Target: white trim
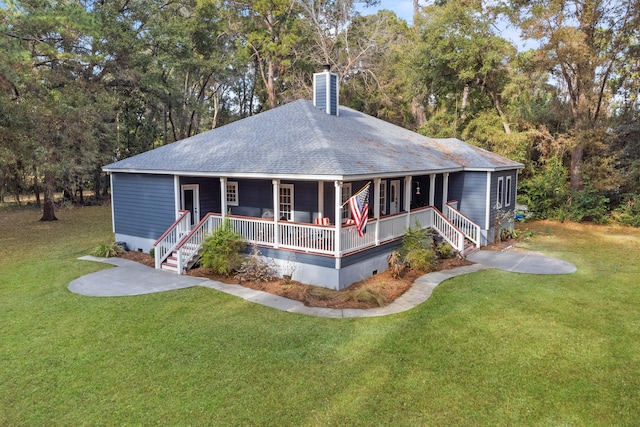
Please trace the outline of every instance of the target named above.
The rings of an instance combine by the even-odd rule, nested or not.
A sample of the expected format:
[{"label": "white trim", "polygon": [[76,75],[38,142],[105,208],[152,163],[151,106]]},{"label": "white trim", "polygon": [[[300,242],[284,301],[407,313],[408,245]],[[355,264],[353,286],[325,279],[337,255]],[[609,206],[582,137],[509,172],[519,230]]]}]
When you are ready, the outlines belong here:
[{"label": "white trim", "polygon": [[180,178],[178,175],[174,175],[174,194],[175,216],[175,220],[179,219],[180,215],[181,203],[181,195]]},{"label": "white trim", "polygon": [[[227,206],[239,206],[239,189],[238,182],[236,181],[227,181],[226,184],[225,188],[225,192],[226,202]],[[230,187],[234,189],[235,199],[236,200],[231,201],[229,197],[229,191]]]},{"label": "white trim", "polygon": [[407,213],[406,222],[406,229],[411,228],[412,225],[411,220],[410,209],[412,198],[412,176],[404,176],[404,182],[405,204],[404,209]]},{"label": "white trim", "polygon": [[501,209],[504,205],[504,177],[498,177],[497,179],[496,194],[496,207],[497,209]]},{"label": "white trim", "polygon": [[491,198],[492,190],[491,185],[492,173],[487,171],[486,194],[485,219],[485,230],[489,230],[491,221],[490,222],[491,216]]},{"label": "white trim", "polygon": [[387,181],[385,180],[381,180],[380,178],[376,178],[380,183],[380,188],[379,192],[378,203],[380,207],[380,209],[379,213],[382,215],[386,215],[387,210],[386,206],[387,196]]},{"label": "white trim", "polygon": [[376,219],[375,224],[375,244],[376,246],[380,244],[379,236],[380,220],[380,216],[381,208],[380,204],[381,192],[380,193],[381,186],[381,182],[382,182],[380,178],[376,178],[374,181],[374,218]]},{"label": "white trim", "polygon": [[444,173],[443,176],[443,185],[442,206],[442,211],[444,212],[446,204],[447,204],[448,200],[449,179],[449,173]]},{"label": "white trim", "polygon": [[189,226],[193,226],[197,224],[200,220],[200,211],[199,188],[199,184],[185,184],[180,186],[181,200],[181,205],[180,205],[183,210],[186,210],[185,201],[185,191],[193,191],[193,195],[191,215],[193,220]]},{"label": "white trim", "polygon": [[[352,183],[343,183],[341,187],[342,188],[341,193],[341,206],[345,206],[346,203],[353,194],[352,187]],[[342,209],[342,214],[340,219],[343,223],[344,220],[352,218],[351,210],[348,208]]]},{"label": "white trim", "polygon": [[283,204],[282,199],[283,196],[282,191],[285,190],[289,190],[290,192],[289,196],[291,201],[288,204],[290,205],[290,209],[288,213],[288,221],[295,221],[294,193],[294,184],[280,184],[279,186],[278,209],[280,218],[283,214],[283,210],[280,208]]},{"label": "white trim", "polygon": [[334,204],[335,226],[336,230],[335,235],[335,269],[340,269],[341,265],[341,230],[342,222],[340,219],[342,214],[341,213],[342,205],[340,201],[342,198],[342,188],[343,182],[335,180],[334,183]]},{"label": "white trim", "polygon": [[505,180],[504,202],[504,206],[507,207],[511,206],[512,202],[511,198],[512,186],[512,178],[511,176],[507,176]]},{"label": "white trim", "polygon": [[326,216],[324,212],[324,182],[322,181],[318,181],[318,215],[321,219],[322,218]]},{"label": "white trim", "polygon": [[116,232],[115,227],[115,218],[114,203],[113,174],[109,174],[110,182],[110,188],[111,208],[112,228],[112,232],[114,233]]},{"label": "white trim", "polygon": [[429,196],[429,205],[435,207],[435,190],[436,180],[437,174],[433,173],[429,175],[430,179]]},{"label": "white trim", "polygon": [[[279,195],[280,181],[276,179],[272,179],[272,190],[273,188],[272,194],[274,214],[274,224],[275,230],[278,230],[279,228],[278,224],[280,216],[279,201]],[[279,232],[275,232],[274,237],[274,248],[279,248],[280,244]]]},{"label": "white trim", "polygon": [[[341,175],[285,174],[253,173],[220,172],[216,171],[207,172],[191,171],[171,171],[103,168],[103,172],[147,174],[160,175],[186,175],[194,177],[206,177],[217,178],[221,177],[232,178],[273,179],[304,181],[317,181],[321,180],[328,181],[343,181],[347,180],[352,181],[357,181],[370,180],[376,178],[397,178],[402,171],[373,174]],[[456,168],[435,170],[421,170],[411,171],[411,176],[418,176],[435,173],[442,173],[447,172],[451,173],[465,171],[472,171],[474,170],[461,167]],[[478,170],[476,171],[486,171],[486,169]]]},{"label": "white trim", "polygon": [[[401,192],[400,180],[391,180],[389,183],[389,214],[393,215],[400,212],[400,190]],[[395,193],[396,198],[397,202],[397,207],[392,205],[395,203],[392,197],[392,193]]]},{"label": "white trim", "polygon": [[220,194],[221,211],[222,217],[225,218],[227,214],[226,192],[226,184],[227,180],[226,177],[221,177],[220,180],[220,190],[221,196]]}]

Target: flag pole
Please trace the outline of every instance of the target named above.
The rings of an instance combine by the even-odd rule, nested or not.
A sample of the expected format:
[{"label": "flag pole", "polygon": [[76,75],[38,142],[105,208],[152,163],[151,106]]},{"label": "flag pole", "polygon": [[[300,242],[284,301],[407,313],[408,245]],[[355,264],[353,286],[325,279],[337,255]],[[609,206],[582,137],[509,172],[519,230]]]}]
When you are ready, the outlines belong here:
[{"label": "flag pole", "polygon": [[[367,181],[369,182],[363,186],[363,187],[349,198],[357,196],[359,194],[364,191],[366,187],[368,187],[371,183],[371,181]],[[349,199],[348,199],[341,205],[341,209],[342,208],[347,204]]]}]

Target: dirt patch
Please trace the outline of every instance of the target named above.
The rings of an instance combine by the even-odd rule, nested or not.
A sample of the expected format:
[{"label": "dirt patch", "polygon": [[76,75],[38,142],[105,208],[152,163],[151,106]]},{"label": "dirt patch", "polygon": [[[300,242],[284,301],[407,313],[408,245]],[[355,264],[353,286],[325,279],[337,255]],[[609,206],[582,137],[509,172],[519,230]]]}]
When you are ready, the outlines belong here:
[{"label": "dirt patch", "polygon": [[155,260],[150,254],[142,252],[134,251],[128,251],[119,255],[119,257],[140,263],[150,267],[155,267]]},{"label": "dirt patch", "polygon": [[[309,285],[291,280],[279,279],[267,282],[247,281],[239,282],[237,278],[212,274],[209,270],[201,267],[188,270],[189,275],[232,284],[238,284],[242,286],[299,301],[310,307],[339,308],[371,308],[384,306],[394,301],[408,290],[416,279],[427,272],[411,269],[405,269],[399,278],[392,278],[390,271],[385,271],[362,281],[353,284],[344,290],[336,291],[316,286]],[[154,266],[154,259],[148,254],[140,252],[130,251],[121,255],[121,257],[152,267]],[[439,260],[435,271],[445,270],[465,265],[469,265],[473,262],[458,258]]]}]

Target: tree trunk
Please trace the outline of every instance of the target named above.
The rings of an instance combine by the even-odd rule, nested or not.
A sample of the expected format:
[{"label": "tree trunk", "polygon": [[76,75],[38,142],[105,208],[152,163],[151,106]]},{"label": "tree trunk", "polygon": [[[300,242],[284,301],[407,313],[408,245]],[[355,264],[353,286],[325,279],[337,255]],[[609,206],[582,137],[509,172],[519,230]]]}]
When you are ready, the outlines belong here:
[{"label": "tree trunk", "polygon": [[44,194],[43,215],[40,220],[43,221],[53,221],[57,220],[55,213],[54,200],[53,200],[55,184],[55,177],[52,171],[46,171],[44,178]]},{"label": "tree trunk", "polygon": [[[571,154],[570,175],[570,182],[572,190],[578,190],[582,189],[583,185],[582,178],[582,171],[581,171],[584,152],[584,146],[582,142],[578,140],[575,146],[572,150]],[[578,135],[578,139],[580,138]]]},{"label": "tree trunk", "polygon": [[461,113],[460,118],[463,122],[466,118],[466,110],[468,102],[468,98],[470,89],[470,87],[469,83],[466,83],[463,90],[463,94],[461,104]]},{"label": "tree trunk", "polygon": [[36,204],[39,206],[41,204],[40,191],[38,179],[38,174],[36,166],[34,162],[33,169],[34,190],[34,191],[36,199]]}]

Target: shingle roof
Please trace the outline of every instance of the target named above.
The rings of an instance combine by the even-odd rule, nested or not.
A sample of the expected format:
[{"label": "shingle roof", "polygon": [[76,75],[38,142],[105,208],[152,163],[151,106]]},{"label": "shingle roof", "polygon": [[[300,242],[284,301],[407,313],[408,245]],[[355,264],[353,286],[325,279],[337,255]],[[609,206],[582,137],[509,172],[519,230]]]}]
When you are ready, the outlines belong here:
[{"label": "shingle roof", "polygon": [[393,173],[412,174],[468,168],[490,170],[520,168],[521,164],[456,139],[432,139],[346,107],[340,107],[340,116],[332,116],[314,107],[311,101],[299,100],[259,114],[105,166],[104,171],[115,172],[122,171],[133,172],[178,173],[221,176],[232,174],[287,176],[303,175],[345,177],[384,175]]}]

